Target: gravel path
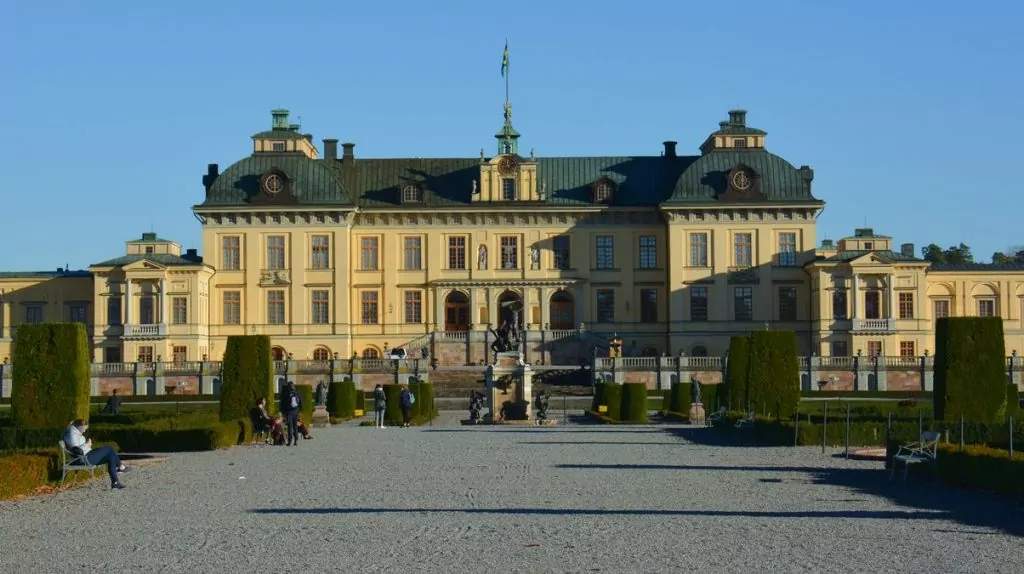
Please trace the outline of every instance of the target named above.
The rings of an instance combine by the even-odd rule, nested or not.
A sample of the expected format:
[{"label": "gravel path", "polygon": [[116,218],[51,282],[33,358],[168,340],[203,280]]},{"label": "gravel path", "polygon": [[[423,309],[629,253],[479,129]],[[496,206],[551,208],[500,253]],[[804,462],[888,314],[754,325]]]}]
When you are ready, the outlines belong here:
[{"label": "gravel path", "polygon": [[[754,448],[706,444],[715,432],[704,428],[599,426],[379,429],[345,426],[316,430],[317,438],[295,447],[257,447],[171,456],[169,461],[142,466],[125,478],[127,490],[109,491],[105,480],[49,496],[0,504],[0,571],[80,572],[91,571],[204,572],[336,571],[357,572],[683,572],[696,570],[750,572],[1019,572],[1023,513],[994,500],[929,484],[888,484],[879,463],[845,461],[809,448]],[[69,535],[85,545],[72,555],[66,549]]]}]

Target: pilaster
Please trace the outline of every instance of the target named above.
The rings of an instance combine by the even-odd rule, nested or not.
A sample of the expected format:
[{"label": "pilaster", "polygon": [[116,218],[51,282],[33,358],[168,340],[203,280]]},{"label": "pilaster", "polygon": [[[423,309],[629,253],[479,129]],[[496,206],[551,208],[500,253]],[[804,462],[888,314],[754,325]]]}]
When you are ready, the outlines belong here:
[{"label": "pilaster", "polygon": [[8,398],[11,396],[12,380],[11,365],[8,363],[0,363],[0,398]]},{"label": "pilaster", "polygon": [[858,318],[859,306],[859,276],[854,272],[852,276],[851,303],[851,320]]},{"label": "pilaster", "polygon": [[131,287],[132,283],[130,279],[126,278],[124,290],[124,300],[123,305],[124,325],[126,326],[132,323],[131,313],[132,307],[132,300]]},{"label": "pilaster", "polygon": [[922,390],[929,391],[934,391],[934,358],[927,354],[921,358],[921,370]]}]

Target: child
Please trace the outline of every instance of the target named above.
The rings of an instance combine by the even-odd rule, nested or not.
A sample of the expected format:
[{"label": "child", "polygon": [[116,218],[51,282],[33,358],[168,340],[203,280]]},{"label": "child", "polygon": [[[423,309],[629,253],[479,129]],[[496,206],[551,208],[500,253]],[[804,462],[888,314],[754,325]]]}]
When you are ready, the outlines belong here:
[{"label": "child", "polygon": [[304,439],[312,439],[313,437],[310,432],[308,428],[302,420],[301,415],[297,417],[297,424],[296,424],[298,432],[302,435]]},{"label": "child", "polygon": [[283,426],[283,420],[280,415],[272,420],[270,434],[270,440],[273,445],[284,445],[286,441]]}]

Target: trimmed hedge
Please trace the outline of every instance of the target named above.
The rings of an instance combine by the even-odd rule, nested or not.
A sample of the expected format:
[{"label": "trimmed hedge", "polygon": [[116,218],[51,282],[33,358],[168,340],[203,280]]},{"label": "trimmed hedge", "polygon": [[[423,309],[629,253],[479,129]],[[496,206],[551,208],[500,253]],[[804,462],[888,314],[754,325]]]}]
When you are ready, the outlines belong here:
[{"label": "trimmed hedge", "polygon": [[1020,396],[1018,388],[1016,384],[1010,384],[1006,386],[1006,410],[1005,412],[1007,419],[1013,418],[1012,419],[1017,420],[1021,417]]},{"label": "trimmed hedge", "polygon": [[801,397],[814,398],[884,398],[917,399],[931,401],[933,397],[933,392],[928,391],[830,391],[801,391]]},{"label": "trimmed hedge", "polygon": [[957,446],[940,444],[937,459],[937,472],[940,480],[951,485],[989,491],[1005,496],[1024,497],[1024,454],[1015,453],[1012,460],[1007,450],[999,450],[984,446],[974,445],[965,447],[962,451]]},{"label": "trimmed hedge", "polygon": [[[41,488],[60,481],[60,453],[54,449],[13,453],[0,453],[0,476],[5,477],[0,483],[0,500],[9,499],[32,494]],[[94,470],[91,477],[87,472],[75,472],[68,475],[64,484],[74,484],[86,481],[97,476],[105,475],[105,466]]]},{"label": "trimmed hedge", "polygon": [[310,385],[295,384],[295,388],[300,398],[301,403],[300,412],[303,421],[311,425],[313,411],[315,406],[314,395],[314,387]]},{"label": "trimmed hedge", "polygon": [[778,416],[789,417],[795,412],[800,396],[800,382],[796,335],[794,331],[756,331],[750,336],[749,364],[747,382],[747,401],[751,409],[759,412],[765,409]]},{"label": "trimmed hedge", "polygon": [[145,422],[130,426],[106,425],[90,426],[90,433],[94,440],[112,441],[128,452],[183,452],[215,450],[246,443],[252,437],[252,427],[248,417],[231,421],[219,421],[215,415],[201,414]]},{"label": "trimmed hedge", "polygon": [[622,386],[620,412],[619,420],[631,422],[647,422],[648,418],[647,387],[645,383],[626,383]]},{"label": "trimmed hedge", "polygon": [[399,425],[403,424],[403,420],[400,401],[400,395],[403,385],[395,384],[387,384],[382,386],[385,392],[387,402],[385,414],[385,423],[388,425]]},{"label": "trimmed hedge", "polygon": [[597,413],[599,405],[608,405],[607,400],[607,390],[609,383],[602,382],[594,384],[594,394],[590,411]]},{"label": "trimmed hedge", "polygon": [[12,362],[18,366],[13,373],[12,418],[16,427],[30,428],[64,427],[72,420],[88,418],[90,402],[90,358],[85,327],[80,323],[45,323],[19,325],[16,339],[13,345]]},{"label": "trimmed hedge", "polygon": [[665,410],[677,413],[687,413],[691,404],[691,397],[687,386],[691,383],[674,382],[670,387],[668,404]]},{"label": "trimmed hedge", "polygon": [[728,408],[734,410],[746,410],[748,406],[747,396],[750,355],[749,336],[736,336],[731,338],[727,360],[727,369],[725,383],[727,390],[727,394],[720,398],[726,402]]},{"label": "trimmed hedge", "polygon": [[328,387],[327,404],[327,410],[332,417],[343,419],[349,419],[353,417],[357,405],[355,384],[351,381],[345,381],[341,382],[331,382]]},{"label": "trimmed hedge", "polygon": [[274,364],[272,359],[270,339],[263,335],[229,336],[222,366],[220,404],[220,420],[225,422],[240,419],[247,419],[258,398],[266,397],[268,413],[273,414],[277,413],[277,403],[274,399]]},{"label": "trimmed hedge", "polygon": [[971,422],[993,423],[1004,420],[1006,403],[1005,347],[1003,329],[1003,320],[999,317],[947,317],[938,319],[935,338],[934,393],[936,418],[952,422],[962,417]]}]

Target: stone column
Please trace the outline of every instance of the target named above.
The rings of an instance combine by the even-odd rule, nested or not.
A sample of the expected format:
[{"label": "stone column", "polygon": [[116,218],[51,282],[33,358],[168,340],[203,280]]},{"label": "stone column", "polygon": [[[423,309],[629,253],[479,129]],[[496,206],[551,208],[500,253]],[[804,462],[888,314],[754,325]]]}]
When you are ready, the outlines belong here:
[{"label": "stone column", "polygon": [[856,319],[858,316],[859,280],[858,274],[854,273],[852,278],[851,301],[851,313],[850,315],[851,319]]},{"label": "stone column", "polygon": [[132,305],[131,292],[131,282],[130,278],[125,280],[123,308],[124,324],[127,325],[131,324],[131,309]]},{"label": "stone column", "polygon": [[439,287],[435,291],[435,315],[434,319],[435,327],[435,331],[443,331],[445,322],[444,311],[444,300],[443,289]]},{"label": "stone column", "polygon": [[896,319],[898,316],[895,306],[894,281],[895,277],[892,273],[887,276],[887,290],[889,319]]},{"label": "stone column", "polygon": [[478,330],[483,327],[480,323],[479,311],[478,290],[477,288],[470,288],[469,302],[470,308],[469,320],[470,324],[470,330]]},{"label": "stone column", "polygon": [[160,283],[160,291],[159,314],[160,312],[158,323],[169,323],[167,311],[167,285],[166,278],[161,278]]},{"label": "stone column", "polygon": [[553,290],[549,288],[541,288],[541,311],[540,324],[542,329],[546,330],[550,330],[550,299],[553,293]]}]

